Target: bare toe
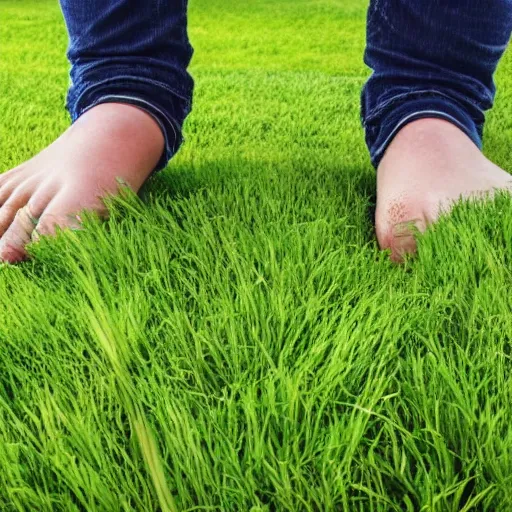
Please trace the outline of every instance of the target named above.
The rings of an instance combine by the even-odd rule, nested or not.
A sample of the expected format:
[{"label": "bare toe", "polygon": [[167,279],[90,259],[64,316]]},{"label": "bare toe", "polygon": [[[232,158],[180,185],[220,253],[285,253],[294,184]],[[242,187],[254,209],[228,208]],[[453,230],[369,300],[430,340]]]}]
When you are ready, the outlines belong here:
[{"label": "bare toe", "polygon": [[[48,205],[41,216],[36,227],[33,239],[38,240],[40,236],[52,236],[56,234],[57,228],[64,229],[68,228],[75,229],[82,229],[81,219],[79,213],[86,207],[77,205],[76,200],[70,195],[60,192]],[[95,205],[86,208],[92,210],[102,217],[107,216],[107,211],[104,205],[99,206]]]},{"label": "bare toe", "polygon": [[3,237],[6,232],[13,221],[19,209],[23,208],[27,203],[34,192],[37,185],[35,182],[28,181],[22,183],[16,188],[2,205],[0,208],[0,237]]},{"label": "bare toe", "polygon": [[26,244],[30,242],[32,233],[35,226],[35,220],[26,206],[17,210],[14,219],[5,233],[0,242],[0,259],[5,262],[14,263],[21,261],[26,257],[26,253],[25,248]]}]

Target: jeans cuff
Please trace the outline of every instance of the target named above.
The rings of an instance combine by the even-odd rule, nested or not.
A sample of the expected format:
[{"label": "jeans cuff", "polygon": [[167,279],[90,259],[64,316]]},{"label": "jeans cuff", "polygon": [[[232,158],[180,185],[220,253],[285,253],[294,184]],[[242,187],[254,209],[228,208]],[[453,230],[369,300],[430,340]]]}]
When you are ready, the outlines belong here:
[{"label": "jeans cuff", "polygon": [[442,119],[452,123],[460,129],[481,149],[482,145],[482,126],[477,125],[464,108],[447,97],[441,95],[423,96],[411,95],[389,102],[386,107],[376,114],[372,116],[371,120],[364,123],[366,131],[366,140],[370,151],[371,161],[374,167],[377,168],[387,149],[398,132],[408,124],[419,119],[428,118]]},{"label": "jeans cuff", "polygon": [[182,97],[174,93],[164,85],[150,80],[130,80],[123,77],[122,81],[118,79],[107,80],[85,87],[80,93],[68,96],[67,107],[73,123],[86,112],[99,104],[108,103],[122,103],[134,105],[151,115],[161,128],[165,143],[164,150],[160,159],[148,178],[165,168],[170,160],[177,152],[184,140],[182,134],[182,124],[179,120],[184,119],[190,110],[190,106],[185,103]]}]

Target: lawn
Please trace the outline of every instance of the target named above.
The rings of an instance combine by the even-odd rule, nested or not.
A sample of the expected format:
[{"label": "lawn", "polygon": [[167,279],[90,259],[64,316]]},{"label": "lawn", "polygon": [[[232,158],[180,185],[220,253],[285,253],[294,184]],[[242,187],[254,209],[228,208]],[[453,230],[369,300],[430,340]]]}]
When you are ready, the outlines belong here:
[{"label": "lawn", "polygon": [[[129,195],[111,203],[111,218],[103,224],[89,218],[85,231],[65,233],[31,246],[29,262],[0,268],[0,504],[2,512],[21,511],[501,511],[512,511],[512,200],[501,195],[493,204],[459,204],[419,241],[419,257],[399,267],[376,244],[372,220],[376,179],[367,154],[359,118],[359,92],[368,72],[362,62],[366,2],[357,0],[191,0],[190,35],[196,51],[191,70],[197,84],[194,109],[186,124],[186,143],[168,168],[149,182],[138,198]],[[56,0],[0,0],[0,173],[33,156],[65,129],[69,121],[63,105],[68,81],[65,29]],[[512,58],[507,54],[497,76],[501,91],[486,128],[486,153],[510,172],[512,123]]]}]

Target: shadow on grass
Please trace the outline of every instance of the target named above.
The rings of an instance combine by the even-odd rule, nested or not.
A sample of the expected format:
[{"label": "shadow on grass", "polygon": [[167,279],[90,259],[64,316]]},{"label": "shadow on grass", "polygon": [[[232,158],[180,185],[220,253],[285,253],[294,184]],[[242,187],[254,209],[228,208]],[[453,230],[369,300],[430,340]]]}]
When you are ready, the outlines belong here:
[{"label": "shadow on grass", "polygon": [[[149,205],[153,200],[165,197],[172,199],[186,199],[203,189],[209,189],[215,187],[229,187],[242,181],[257,181],[263,190],[268,187],[269,191],[278,186],[286,186],[285,182],[279,184],[279,178],[286,174],[289,177],[293,177],[306,183],[311,182],[312,188],[322,191],[322,196],[342,199],[349,187],[361,203],[366,203],[366,222],[368,226],[368,242],[375,238],[376,179],[375,172],[370,166],[347,167],[335,162],[327,164],[319,162],[293,159],[277,164],[237,158],[236,160],[222,160],[206,162],[200,165],[179,164],[172,165],[146,182],[139,192],[138,197],[145,203]],[[351,223],[361,223],[362,219],[358,215],[354,215],[354,219],[350,219]]]}]

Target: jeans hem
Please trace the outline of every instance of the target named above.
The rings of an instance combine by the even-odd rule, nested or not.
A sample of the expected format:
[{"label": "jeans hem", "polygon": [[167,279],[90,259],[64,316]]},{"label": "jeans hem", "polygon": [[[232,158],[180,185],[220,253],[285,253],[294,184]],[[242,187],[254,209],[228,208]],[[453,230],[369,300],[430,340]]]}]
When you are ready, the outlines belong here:
[{"label": "jeans hem", "polygon": [[[377,169],[387,149],[398,133],[408,124],[420,119],[431,118],[441,119],[449,122],[456,126],[472,140],[480,150],[482,146],[481,129],[463,108],[454,102],[448,101],[445,97],[431,96],[432,97],[405,98],[401,105],[395,109],[388,112],[381,111],[379,116],[372,116],[372,123],[364,123],[367,131],[367,143],[369,147],[372,165]],[[371,135],[372,126],[368,125],[372,125],[378,129],[378,135],[373,139]]]}]

